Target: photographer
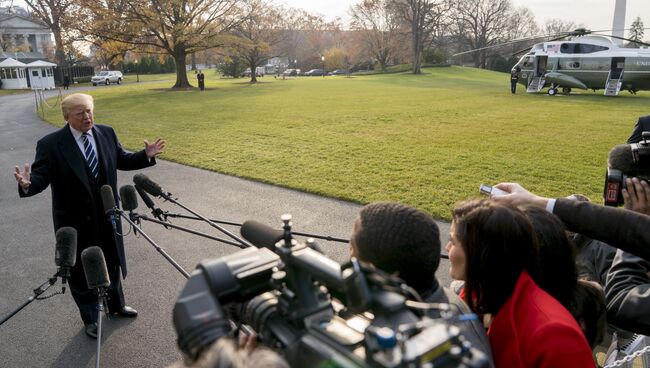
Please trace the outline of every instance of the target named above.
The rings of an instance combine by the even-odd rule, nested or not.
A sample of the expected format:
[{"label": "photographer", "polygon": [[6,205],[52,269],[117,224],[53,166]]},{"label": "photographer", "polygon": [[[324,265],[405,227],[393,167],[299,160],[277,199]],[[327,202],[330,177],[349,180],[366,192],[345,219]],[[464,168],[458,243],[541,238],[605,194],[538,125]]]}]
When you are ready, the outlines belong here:
[{"label": "photographer", "polygon": [[627,142],[628,143],[639,143],[642,139],[642,132],[646,131],[650,131],[650,115],[644,116],[639,118]]},{"label": "photographer", "polygon": [[[394,273],[417,291],[425,302],[450,304],[463,314],[473,313],[465,303],[453,292],[441,286],[435,276],[439,264],[441,247],[438,226],[430,216],[419,210],[397,203],[384,202],[371,204],[364,207],[355,221],[350,239],[350,255],[390,273]],[[462,334],[479,350],[491,358],[491,351],[484,327],[478,320],[464,322],[460,325]]]}]

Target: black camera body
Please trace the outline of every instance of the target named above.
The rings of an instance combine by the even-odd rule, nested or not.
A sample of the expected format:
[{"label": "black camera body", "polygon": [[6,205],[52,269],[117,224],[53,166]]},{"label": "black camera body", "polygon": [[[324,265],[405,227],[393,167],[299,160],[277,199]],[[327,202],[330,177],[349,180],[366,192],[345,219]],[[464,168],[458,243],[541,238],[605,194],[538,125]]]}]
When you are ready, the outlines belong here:
[{"label": "black camera body", "polygon": [[[622,148],[626,151],[622,156],[620,151],[616,152],[616,162],[607,169],[603,194],[604,200],[604,204],[608,206],[620,206],[624,204],[622,190],[626,188],[626,180],[630,177],[637,177],[645,173],[650,173],[650,132],[642,132],[642,141],[625,146],[618,146],[614,148],[610,154],[610,159],[616,149]],[[639,178],[648,181],[650,177],[646,178]]]},{"label": "black camera body", "polygon": [[[176,303],[173,314],[174,325],[177,331],[179,348],[192,359],[196,359],[205,347],[243,324],[250,326],[265,345],[282,353],[290,366],[301,367],[329,366],[336,367],[489,367],[489,361],[483,353],[472,347],[452,321],[452,313],[441,308],[441,318],[431,319],[420,309],[410,306],[408,288],[401,280],[353,260],[342,266],[305,244],[299,244],[291,235],[290,216],[283,216],[284,230],[274,230],[258,223],[248,222],[242,226],[242,235],[257,246],[268,248],[248,248],[226,257],[202,262],[191,276]],[[254,236],[246,236],[252,227]]]}]

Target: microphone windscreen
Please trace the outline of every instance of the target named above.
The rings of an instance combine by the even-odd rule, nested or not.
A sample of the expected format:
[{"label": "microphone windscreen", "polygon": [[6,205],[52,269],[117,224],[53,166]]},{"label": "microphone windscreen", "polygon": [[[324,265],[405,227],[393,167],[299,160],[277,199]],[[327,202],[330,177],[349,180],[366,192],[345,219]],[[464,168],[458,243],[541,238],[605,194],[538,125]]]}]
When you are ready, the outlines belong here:
[{"label": "microphone windscreen", "polygon": [[140,196],[147,207],[153,210],[155,206],[153,200],[149,196],[142,188],[137,185],[136,184],[135,188],[137,192]]},{"label": "microphone windscreen", "polygon": [[138,203],[136,191],[134,187],[130,185],[125,185],[120,188],[119,192],[122,203],[123,210],[128,211],[132,211],[138,208]]},{"label": "microphone windscreen", "polygon": [[146,175],[142,174],[136,174],[133,178],[134,183],[148,193],[154,196],[162,196],[163,192],[162,188],[156,183],[149,179]]},{"label": "microphone windscreen", "polygon": [[100,189],[100,193],[104,211],[107,214],[115,208],[115,197],[114,199],[113,191],[110,185],[103,185]]},{"label": "microphone windscreen", "polygon": [[100,247],[94,246],[82,251],[81,255],[84,272],[86,277],[87,285],[89,289],[95,289],[101,287],[109,287],[110,282],[104,256]]},{"label": "microphone windscreen", "polygon": [[71,227],[62,227],[56,231],[55,238],[56,238],[55,261],[56,266],[61,267],[73,267],[76,262],[77,238],[77,231]]},{"label": "microphone windscreen", "polygon": [[635,163],[630,145],[618,145],[611,149],[608,156],[608,168],[619,170],[626,174],[631,174],[635,172],[637,168]]},{"label": "microphone windscreen", "polygon": [[241,227],[240,232],[243,237],[259,248],[263,247],[268,248],[273,250],[276,243],[283,238],[284,234],[283,230],[274,229],[261,223],[254,221],[245,221]]}]

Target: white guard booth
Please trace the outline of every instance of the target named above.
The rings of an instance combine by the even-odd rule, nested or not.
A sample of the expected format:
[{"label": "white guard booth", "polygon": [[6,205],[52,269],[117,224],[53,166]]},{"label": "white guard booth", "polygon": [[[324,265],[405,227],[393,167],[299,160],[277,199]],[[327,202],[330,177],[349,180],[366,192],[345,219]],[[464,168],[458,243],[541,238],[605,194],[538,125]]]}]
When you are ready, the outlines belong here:
[{"label": "white guard booth", "polygon": [[2,82],[1,89],[27,89],[28,85],[26,77],[26,64],[23,63],[12,58],[8,58],[1,62],[0,63],[0,79]]},{"label": "white guard booth", "polygon": [[55,83],[53,73],[53,67],[57,66],[57,64],[52,63],[40,60],[29,63],[26,66],[30,83],[31,89],[55,89]]}]

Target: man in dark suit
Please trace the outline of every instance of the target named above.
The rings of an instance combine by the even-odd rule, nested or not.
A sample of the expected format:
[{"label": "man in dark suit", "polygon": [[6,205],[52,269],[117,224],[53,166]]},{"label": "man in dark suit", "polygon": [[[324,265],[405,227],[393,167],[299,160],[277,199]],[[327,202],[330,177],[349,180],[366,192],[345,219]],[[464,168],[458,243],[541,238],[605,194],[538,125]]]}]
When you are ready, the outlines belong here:
[{"label": "man in dark suit", "polygon": [[[112,127],[94,124],[93,113],[94,105],[92,96],[78,93],[65,97],[61,104],[63,115],[67,123],[64,127],[44,137],[37,142],[35,159],[32,165],[25,164],[22,171],[16,166],[14,175],[19,185],[18,192],[21,197],[34,196],[51,185],[54,230],[67,226],[75,228],[78,236],[77,247],[77,259],[69,280],[71,293],[79,309],[87,335],[96,339],[97,331],[96,296],[88,289],[80,255],[83,250],[91,246],[100,246],[104,254],[111,284],[107,293],[107,306],[110,313],[126,317],[137,317],[137,311],[125,304],[120,275],[126,278],[127,272],[124,248],[121,236],[116,235],[104,212],[99,188],[107,184],[111,186],[117,203],[117,170],[136,170],[155,165],[155,156],[162,152],[166,142],[160,138],[151,144],[145,140],[145,149],[134,154],[124,151]],[[121,234],[121,223],[117,221],[117,232]]]},{"label": "man in dark suit", "polygon": [[646,116],[640,117],[637,123],[634,128],[632,133],[627,142],[628,144],[641,142],[642,138],[642,132],[646,131],[650,131],[650,115]]}]

